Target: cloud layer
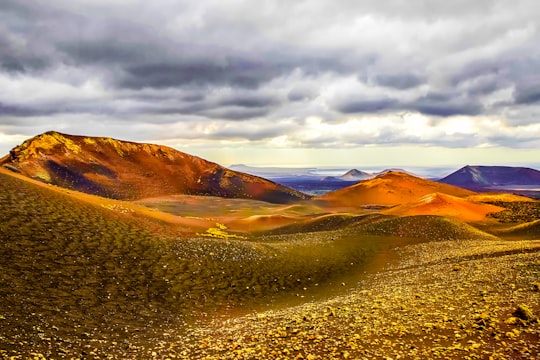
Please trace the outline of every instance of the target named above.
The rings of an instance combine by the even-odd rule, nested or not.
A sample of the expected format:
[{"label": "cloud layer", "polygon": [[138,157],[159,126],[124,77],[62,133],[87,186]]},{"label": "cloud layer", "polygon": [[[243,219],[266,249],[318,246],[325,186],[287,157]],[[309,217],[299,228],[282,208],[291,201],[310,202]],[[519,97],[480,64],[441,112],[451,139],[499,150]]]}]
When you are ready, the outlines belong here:
[{"label": "cloud layer", "polygon": [[424,0],[402,1],[329,1],[289,2],[277,0],[254,4],[245,0],[217,1],[180,1],[102,0],[66,1],[3,0],[0,4],[0,138],[7,143],[50,129],[82,134],[113,136],[125,139],[183,144],[264,144],[271,147],[337,148],[373,145],[432,145],[448,147],[481,147],[540,148],[540,31],[538,24],[540,5],[534,1],[454,1],[445,3]]}]

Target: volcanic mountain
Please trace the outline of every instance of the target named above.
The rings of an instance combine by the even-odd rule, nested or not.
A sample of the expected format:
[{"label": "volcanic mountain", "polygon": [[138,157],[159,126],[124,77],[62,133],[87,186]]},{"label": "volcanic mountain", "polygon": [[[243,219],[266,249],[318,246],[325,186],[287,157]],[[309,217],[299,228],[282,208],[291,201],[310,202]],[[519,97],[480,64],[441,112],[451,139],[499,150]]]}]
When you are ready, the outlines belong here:
[{"label": "volcanic mountain", "polygon": [[400,205],[390,209],[385,213],[390,214],[403,216],[420,215],[435,215],[454,218],[467,222],[479,221],[484,219],[488,213],[498,212],[504,210],[504,208],[489,204],[477,203],[451,195],[440,193],[433,193],[422,196],[415,201]]},{"label": "volcanic mountain", "polygon": [[366,172],[360,171],[356,169],[352,169],[347,172],[339,177],[339,179],[347,181],[356,181],[368,179],[373,177],[373,175]]},{"label": "volcanic mountain", "polygon": [[540,171],[534,169],[522,167],[494,166],[466,166],[440,180],[440,182],[475,190],[485,188],[496,186],[523,185],[540,185]]},{"label": "volcanic mountain", "polygon": [[353,207],[370,204],[385,205],[394,205],[401,204],[413,201],[424,195],[435,193],[441,193],[459,197],[465,197],[473,194],[473,192],[458,187],[419,178],[405,173],[393,171],[389,171],[372,179],[361,181],[351,186],[320,196],[319,199],[323,200],[333,205],[340,206],[348,206]]},{"label": "volcanic mountain", "polygon": [[248,198],[276,203],[286,203],[297,200],[310,198],[308,195],[259,177],[230,170],[212,162],[163,146],[122,141],[110,138],[67,135],[56,132],[48,132],[30,139],[11,150],[8,155],[0,159],[0,164],[6,168],[53,185],[111,198],[129,200],[176,194],[208,195],[232,198]]}]

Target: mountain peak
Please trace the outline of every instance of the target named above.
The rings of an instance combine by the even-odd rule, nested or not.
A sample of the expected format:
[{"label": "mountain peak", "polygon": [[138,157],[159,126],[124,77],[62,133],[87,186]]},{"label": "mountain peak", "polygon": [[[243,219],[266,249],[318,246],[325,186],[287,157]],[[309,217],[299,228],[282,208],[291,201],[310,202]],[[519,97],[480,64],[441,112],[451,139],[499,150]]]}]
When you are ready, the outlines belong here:
[{"label": "mountain peak", "polygon": [[49,131],[29,139],[12,149],[9,155],[0,160],[0,165],[28,176],[55,185],[111,198],[129,199],[178,194],[207,195],[238,198],[248,198],[279,203],[308,198],[305,194],[262,178],[227,169],[219,165],[165,146],[124,141],[105,137],[89,137],[63,134],[55,131]]},{"label": "mountain peak", "polygon": [[389,170],[378,174],[375,178],[376,179],[402,179],[415,180],[413,179],[424,180],[407,172],[396,170]]},{"label": "mountain peak", "polygon": [[476,203],[460,197],[450,195],[445,193],[435,192],[436,193],[426,194],[415,200],[395,207],[386,212],[389,214],[404,216],[421,215],[436,215],[455,218],[468,222],[473,221],[479,221],[485,219],[486,215],[491,212],[497,212],[504,209],[495,205]]},{"label": "mountain peak", "polygon": [[393,205],[405,203],[416,199],[422,196],[434,193],[442,193],[460,197],[472,195],[472,192],[461,188],[424,179],[399,171],[388,171],[368,180],[361,181],[351,186],[324,195],[320,198],[336,205],[351,206],[356,206],[372,204],[383,205]]},{"label": "mountain peak", "polygon": [[534,169],[523,167],[497,166],[472,166],[468,165],[445,177],[439,181],[443,183],[450,184],[472,189],[487,188],[495,186],[522,185],[540,185],[540,171]]},{"label": "mountain peak", "polygon": [[339,179],[344,180],[350,180],[348,181],[355,180],[362,180],[367,179],[373,177],[371,174],[355,169],[351,169],[344,174],[339,177]]}]

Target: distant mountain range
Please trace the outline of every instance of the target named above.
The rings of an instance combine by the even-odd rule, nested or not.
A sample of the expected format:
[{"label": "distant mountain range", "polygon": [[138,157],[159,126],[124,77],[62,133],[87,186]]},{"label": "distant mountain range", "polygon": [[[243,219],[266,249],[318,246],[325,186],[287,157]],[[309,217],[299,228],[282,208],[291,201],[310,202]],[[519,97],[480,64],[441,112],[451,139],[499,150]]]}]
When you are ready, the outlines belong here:
[{"label": "distant mountain range", "polygon": [[277,203],[284,203],[309,198],[309,196],[293,189],[259,177],[231,170],[197,157],[163,146],[130,142],[101,137],[87,137],[62,134],[57,132],[48,132],[32,138],[11,150],[9,154],[0,159],[0,165],[8,169],[53,185],[111,198],[128,200],[177,194],[206,195],[235,198],[247,198]]},{"label": "distant mountain range", "polygon": [[375,175],[355,169],[352,169],[340,176],[328,176],[321,178],[321,181],[334,181],[338,180],[345,181],[357,181],[369,179],[374,177]]},{"label": "distant mountain range", "polygon": [[[340,175],[325,175],[321,174],[329,170],[324,168],[308,167],[297,168],[293,167],[264,167],[250,166],[242,164],[234,164],[229,166],[229,169],[267,178],[271,179],[300,178],[308,180],[333,181],[357,181],[369,179],[390,171],[396,171],[405,173],[416,176],[414,173],[401,169],[395,168],[391,168],[376,172],[371,172],[361,171],[357,169],[351,169],[346,171]],[[331,171],[335,173],[339,171],[339,169],[331,169]]]},{"label": "distant mountain range", "polygon": [[243,164],[233,164],[228,167],[229,169],[257,176],[268,178],[274,178],[294,176],[317,176],[313,173],[317,168],[310,168],[304,167],[300,168],[282,167],[268,167],[250,166]]},{"label": "distant mountain range", "polygon": [[479,190],[500,187],[531,186],[540,185],[540,171],[534,169],[523,167],[495,166],[466,166],[439,180],[440,182],[475,190]]},{"label": "distant mountain range", "polygon": [[[532,197],[540,198],[540,171],[531,168],[502,166],[466,166],[441,179],[432,175],[427,179],[451,185],[457,186],[475,191],[492,191],[513,192]],[[414,173],[398,168],[391,168],[376,172],[369,172],[352,169],[345,172],[341,175],[320,175],[326,170],[314,168],[281,168],[277,167],[269,168],[240,165],[233,165],[234,169],[243,170],[256,175],[265,176],[279,183],[310,194],[319,195],[348,187],[352,183],[372,179],[389,172],[397,172],[419,177]],[[334,173],[338,169],[333,169]]]},{"label": "distant mountain range", "polygon": [[[205,195],[234,198],[245,198],[277,203],[286,203],[309,199],[315,195],[324,195],[322,199],[348,206],[372,204],[394,205],[411,201],[417,197],[432,193],[440,193],[461,197],[471,193],[466,190],[485,191],[494,190],[511,191],[517,187],[540,187],[540,171],[531,168],[499,166],[466,166],[436,182],[418,177],[402,169],[389,169],[378,172],[368,172],[352,169],[336,176],[323,176],[324,172],[316,168],[264,168],[233,164],[229,169],[197,157],[163,146],[122,141],[103,137],[89,137],[69,135],[51,131],[27,140],[0,159],[0,166],[44,182],[66,188],[111,198],[129,200],[172,195]],[[538,189],[521,190],[516,193],[538,197]]]}]

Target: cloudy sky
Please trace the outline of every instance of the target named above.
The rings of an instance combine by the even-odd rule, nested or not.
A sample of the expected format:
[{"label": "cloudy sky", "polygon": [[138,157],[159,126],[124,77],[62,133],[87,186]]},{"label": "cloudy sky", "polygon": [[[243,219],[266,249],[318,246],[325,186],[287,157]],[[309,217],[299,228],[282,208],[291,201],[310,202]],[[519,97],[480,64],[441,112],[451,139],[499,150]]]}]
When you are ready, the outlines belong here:
[{"label": "cloudy sky", "polygon": [[519,164],[540,165],[540,4],[536,1],[455,0],[451,1],[412,0],[268,1],[224,0],[172,1],[122,0],[0,0],[0,154],[4,154],[25,139],[48,130],[162,144],[226,165],[238,162],[253,165],[412,165]]}]

